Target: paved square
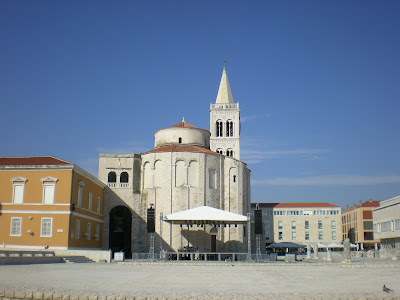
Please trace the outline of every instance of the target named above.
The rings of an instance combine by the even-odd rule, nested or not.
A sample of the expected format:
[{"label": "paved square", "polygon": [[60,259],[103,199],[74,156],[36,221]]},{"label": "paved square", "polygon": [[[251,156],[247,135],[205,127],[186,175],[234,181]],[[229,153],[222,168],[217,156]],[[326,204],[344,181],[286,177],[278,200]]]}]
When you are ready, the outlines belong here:
[{"label": "paved square", "polygon": [[[162,264],[57,264],[0,266],[0,290],[16,290],[26,292],[40,292],[79,295],[120,296],[180,299],[319,299],[348,299],[359,298],[370,299],[388,297],[400,297],[400,264],[385,265],[381,264],[364,265],[360,264],[346,265],[341,264],[331,265],[298,263],[294,264],[266,264],[252,265],[234,264],[208,265],[204,264],[200,265],[170,263]],[[384,284],[395,291],[390,294],[386,294],[381,290]]]}]

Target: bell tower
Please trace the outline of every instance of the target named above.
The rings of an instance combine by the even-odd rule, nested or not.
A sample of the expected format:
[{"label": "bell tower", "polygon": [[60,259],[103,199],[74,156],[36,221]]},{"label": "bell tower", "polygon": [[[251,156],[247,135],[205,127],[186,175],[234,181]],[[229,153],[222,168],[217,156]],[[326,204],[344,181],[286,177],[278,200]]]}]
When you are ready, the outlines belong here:
[{"label": "bell tower", "polygon": [[210,130],[211,134],[210,141],[210,149],[221,154],[240,160],[240,116],[239,103],[234,103],[226,71],[226,61],[225,61],[217,96],[215,103],[210,103]]}]

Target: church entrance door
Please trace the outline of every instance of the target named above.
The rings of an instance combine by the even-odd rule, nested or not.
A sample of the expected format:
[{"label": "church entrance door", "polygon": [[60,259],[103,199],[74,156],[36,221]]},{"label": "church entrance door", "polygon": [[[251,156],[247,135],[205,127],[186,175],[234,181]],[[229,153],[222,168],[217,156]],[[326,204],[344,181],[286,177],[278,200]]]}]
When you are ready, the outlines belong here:
[{"label": "church entrance door", "polygon": [[123,251],[126,258],[131,258],[131,239],[132,217],[132,213],[127,207],[123,206],[115,206],[111,211],[109,215],[110,226],[109,227],[109,246],[113,253]]},{"label": "church entrance door", "polygon": [[211,252],[216,252],[216,235],[212,235],[210,236],[211,238],[211,245],[210,249],[211,247]]}]

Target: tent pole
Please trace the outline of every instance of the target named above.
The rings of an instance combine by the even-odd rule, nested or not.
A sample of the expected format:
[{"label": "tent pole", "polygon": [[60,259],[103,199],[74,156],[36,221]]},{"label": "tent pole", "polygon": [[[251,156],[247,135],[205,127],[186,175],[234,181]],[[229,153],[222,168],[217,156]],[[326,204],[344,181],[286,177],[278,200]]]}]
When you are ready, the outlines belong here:
[{"label": "tent pole", "polygon": [[247,213],[247,232],[248,236],[247,249],[248,247],[247,256],[247,260],[250,261],[251,261],[251,226],[250,217],[250,213]]}]

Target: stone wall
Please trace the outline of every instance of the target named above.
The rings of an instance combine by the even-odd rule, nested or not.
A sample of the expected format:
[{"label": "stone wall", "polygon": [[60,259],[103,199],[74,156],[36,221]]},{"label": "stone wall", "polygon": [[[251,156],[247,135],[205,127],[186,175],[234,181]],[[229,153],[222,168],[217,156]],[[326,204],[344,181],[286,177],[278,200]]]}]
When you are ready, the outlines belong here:
[{"label": "stone wall", "polygon": [[[131,297],[121,297],[107,296],[85,295],[75,295],[63,294],[51,293],[33,292],[7,291],[0,291],[0,300],[18,300],[22,299],[27,300],[27,299],[32,300],[132,300],[147,299],[143,297],[138,298],[133,296]],[[156,300],[158,299],[153,299]]]}]

